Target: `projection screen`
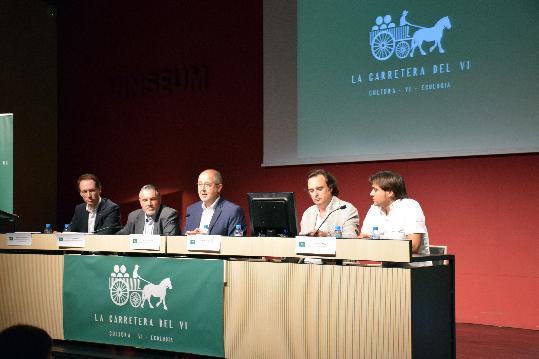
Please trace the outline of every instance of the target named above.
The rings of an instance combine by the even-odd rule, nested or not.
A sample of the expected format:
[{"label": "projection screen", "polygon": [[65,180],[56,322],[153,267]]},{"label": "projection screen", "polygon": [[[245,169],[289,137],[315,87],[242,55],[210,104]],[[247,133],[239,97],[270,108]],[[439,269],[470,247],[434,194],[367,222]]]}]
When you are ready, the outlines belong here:
[{"label": "projection screen", "polygon": [[459,0],[434,2],[429,0],[404,1],[349,1],[302,0],[292,1],[264,1],[264,149],[263,166],[308,164],[535,152],[539,152],[539,78],[537,69],[539,54],[539,3],[535,0],[508,1],[504,0],[473,1]]}]

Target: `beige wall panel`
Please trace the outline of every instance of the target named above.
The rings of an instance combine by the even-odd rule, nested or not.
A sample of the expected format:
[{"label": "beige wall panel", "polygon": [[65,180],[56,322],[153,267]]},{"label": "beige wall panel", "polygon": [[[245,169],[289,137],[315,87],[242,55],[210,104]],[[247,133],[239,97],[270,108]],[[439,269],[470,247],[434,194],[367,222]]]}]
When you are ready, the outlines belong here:
[{"label": "beige wall panel", "polygon": [[228,283],[225,289],[225,352],[229,358],[262,358],[275,357],[298,358],[409,358],[411,354],[410,343],[409,270],[405,269],[375,267],[299,265],[280,263],[250,262],[230,262],[227,268]]},{"label": "beige wall panel", "polygon": [[[343,266],[235,261],[229,261],[225,267],[224,313],[225,353],[230,358],[411,358],[411,273],[410,269],[351,266]],[[63,339],[62,287],[63,255],[23,254],[0,254],[0,287],[4,293],[0,297],[0,329],[18,323],[26,323],[45,328],[55,339]]]},{"label": "beige wall panel", "polygon": [[15,324],[28,324],[44,328],[54,339],[63,339],[62,287],[63,283],[63,256],[31,254],[0,254],[0,287],[2,291],[0,298],[0,330]]}]

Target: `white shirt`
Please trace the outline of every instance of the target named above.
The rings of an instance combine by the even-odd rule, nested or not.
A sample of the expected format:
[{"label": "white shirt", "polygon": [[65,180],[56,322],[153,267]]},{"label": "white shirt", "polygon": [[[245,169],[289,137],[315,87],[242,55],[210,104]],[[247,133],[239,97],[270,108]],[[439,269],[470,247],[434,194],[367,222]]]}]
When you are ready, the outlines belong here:
[{"label": "white shirt", "polygon": [[154,220],[151,216],[149,218],[145,213],[145,224],[143,232],[144,235],[152,235],[154,230],[154,225],[155,221]]},{"label": "white shirt", "polygon": [[209,229],[209,226],[212,218],[215,211],[215,207],[220,198],[219,196],[208,208],[205,207],[204,202],[201,203],[202,207],[202,213],[200,223],[198,229],[203,229],[205,225],[207,225]]},{"label": "white shirt", "polygon": [[[327,214],[326,219],[325,228],[330,230],[327,232],[332,232],[336,225],[342,226],[343,238],[356,238],[358,234],[359,216],[357,209],[350,203],[342,200],[335,196],[333,197],[326,209]],[[317,222],[319,213],[317,205],[312,205],[304,211],[300,224],[300,235],[305,235],[317,229],[317,223],[319,227],[321,222]],[[337,210],[337,209],[343,206],[347,206],[345,209]],[[335,211],[333,214],[329,214],[333,211]]]},{"label": "white shirt", "polygon": [[405,239],[408,234],[419,233],[423,234],[420,247],[418,251],[419,254],[429,254],[428,246],[429,242],[427,228],[425,222],[425,217],[419,203],[415,200],[406,198],[394,201],[390,206],[388,215],[379,207],[372,205],[366,215],[360,232],[372,235],[373,227],[378,227],[381,238],[394,239]]},{"label": "white shirt", "polygon": [[[333,207],[335,200],[335,196],[332,196],[331,200],[325,208],[326,214],[324,218],[321,217],[319,208],[316,205],[315,208],[316,216],[315,229],[319,229],[321,231],[328,232],[328,235],[333,235],[333,229],[328,230],[328,223],[327,221],[322,224],[322,223],[328,216],[331,210],[327,210]],[[310,264],[319,264],[317,265],[323,264],[322,259],[318,258],[305,257],[303,263]]]},{"label": "white shirt", "polygon": [[[326,213],[324,218],[321,217],[320,211],[318,207],[316,207],[316,214],[317,214],[316,218],[315,229],[319,229],[320,231],[329,232],[327,228],[327,221],[325,221],[321,228],[320,226],[325,219],[331,211],[328,211],[329,208],[333,208],[333,204],[335,200],[335,195],[334,197],[333,195],[331,200],[328,204],[325,209]],[[333,229],[330,230],[333,231]]]},{"label": "white shirt", "polygon": [[86,207],[86,211],[88,212],[88,233],[94,233],[95,231],[95,223],[97,211],[97,209],[101,201],[101,197],[96,207],[95,208],[91,208],[87,203]]}]

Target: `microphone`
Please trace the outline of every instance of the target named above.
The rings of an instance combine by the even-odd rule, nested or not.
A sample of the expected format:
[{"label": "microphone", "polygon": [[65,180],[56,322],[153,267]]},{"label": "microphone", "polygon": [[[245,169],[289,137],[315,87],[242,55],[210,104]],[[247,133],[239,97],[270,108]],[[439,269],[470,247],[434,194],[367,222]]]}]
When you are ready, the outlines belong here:
[{"label": "microphone", "polygon": [[4,219],[8,221],[16,221],[20,219],[20,216],[14,213],[11,213],[0,210],[0,219]]},{"label": "microphone", "polygon": [[97,230],[90,234],[98,234],[102,232],[106,232],[110,230],[114,230],[109,233],[110,234],[114,234],[119,230],[123,228],[122,226],[118,225],[112,225],[114,226],[109,226],[101,228]]},{"label": "microphone", "polygon": [[348,207],[345,205],[343,205],[331,211],[322,222],[316,231],[315,230],[314,236],[316,236],[322,226],[325,222],[330,216],[333,213],[339,210],[345,209]]}]

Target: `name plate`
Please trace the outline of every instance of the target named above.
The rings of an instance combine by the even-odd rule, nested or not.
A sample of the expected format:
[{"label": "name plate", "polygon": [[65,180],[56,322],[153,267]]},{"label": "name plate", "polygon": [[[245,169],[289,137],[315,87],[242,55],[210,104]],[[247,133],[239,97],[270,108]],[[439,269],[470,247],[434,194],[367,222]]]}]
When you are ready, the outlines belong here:
[{"label": "name plate", "polygon": [[331,255],[336,255],[336,237],[319,237],[297,236],[296,239],[296,254],[308,254]]},{"label": "name plate", "polygon": [[160,250],[161,239],[161,235],[153,235],[133,234],[129,234],[130,249],[135,250]]},{"label": "name plate", "polygon": [[220,252],[221,241],[222,237],[221,235],[195,235],[189,235],[187,238],[187,251],[201,251],[216,252]]},{"label": "name plate", "polygon": [[8,246],[31,246],[32,244],[32,232],[16,232],[14,233],[6,233],[6,242]]},{"label": "name plate", "polygon": [[85,242],[86,234],[84,233],[68,232],[70,233],[57,233],[56,235],[57,243],[58,247],[73,247],[80,248],[85,247]]}]

